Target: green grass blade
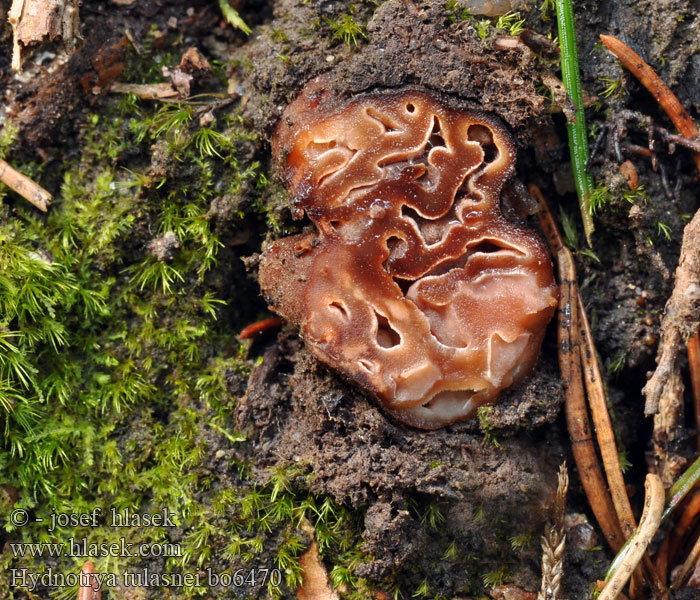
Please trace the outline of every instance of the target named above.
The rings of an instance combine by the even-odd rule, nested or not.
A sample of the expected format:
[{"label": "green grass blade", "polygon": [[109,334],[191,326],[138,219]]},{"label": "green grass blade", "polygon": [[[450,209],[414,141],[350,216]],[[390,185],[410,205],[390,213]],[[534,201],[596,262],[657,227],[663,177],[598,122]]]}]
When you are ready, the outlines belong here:
[{"label": "green grass blade", "polygon": [[586,168],[589,156],[587,135],[580,79],[573,10],[571,0],[556,0],[556,7],[560,44],[563,81],[567,91],[576,106],[574,121],[567,124],[570,152],[575,182],[587,243],[591,246],[591,238],[594,228],[589,200],[594,187],[593,180]]}]

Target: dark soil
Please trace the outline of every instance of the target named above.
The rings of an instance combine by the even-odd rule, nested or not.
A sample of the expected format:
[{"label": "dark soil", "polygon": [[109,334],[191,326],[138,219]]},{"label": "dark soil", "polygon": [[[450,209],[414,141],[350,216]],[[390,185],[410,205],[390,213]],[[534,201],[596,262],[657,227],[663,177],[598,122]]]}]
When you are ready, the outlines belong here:
[{"label": "dark soil", "polygon": [[[432,594],[447,598],[479,592],[487,574],[502,572],[504,580],[530,591],[539,589],[540,562],[539,538],[547,521],[560,463],[568,461],[572,478],[568,512],[591,516],[575,470],[561,409],[565,393],[559,378],[553,322],[535,372],[520,386],[509,391],[481,418],[428,433],[392,422],[373,401],[312,358],[291,328],[254,344],[251,357],[263,357],[244,387],[240,375],[229,381],[238,427],[248,435],[240,450],[213,458],[222,440],[211,441],[205,465],[219,489],[243,485],[232,460],[251,460],[253,482],[264,486],[276,466],[297,465],[294,488],[330,498],[360,515],[364,551],[369,558],[353,570],[383,590],[396,585],[407,598],[426,580]],[[247,41],[221,23],[216,2],[138,2],[131,8],[89,1],[81,9],[85,44],[67,64],[22,84],[10,75],[8,31],[1,28],[0,84],[20,130],[14,156],[47,163],[59,173],[63,153],[69,156],[89,111],[100,111],[109,82],[91,60],[96,54],[128,61],[119,42],[126,30],[138,41],[153,24],[166,32],[169,18],[177,17],[177,52],[195,44],[209,58],[226,62],[225,72],[246,126],[260,134],[258,141],[241,141],[237,156],[241,170],[256,160],[269,170],[269,139],[284,108],[312,77],[328,71],[340,95],[412,85],[454,95],[481,109],[494,112],[510,127],[520,146],[518,179],[539,183],[552,202],[578,222],[577,205],[570,188],[565,119],[540,92],[542,76],[557,73],[558,65],[529,51],[496,51],[478,37],[473,19],[455,19],[442,0],[389,0],[381,4],[296,0],[280,0],[271,4],[245,3],[239,12],[256,29]],[[688,153],[681,148],[671,155],[662,144],[658,158],[676,194],[668,199],[660,176],[645,157],[632,158],[646,192],[634,207],[620,197],[626,189],[614,157],[604,150],[592,168],[597,181],[606,183],[616,198],[599,211],[591,256],[580,233],[576,255],[580,282],[607,382],[618,437],[632,466],[627,475],[636,509],[641,506],[650,421],[643,418],[641,390],[654,363],[660,315],[672,288],[684,222],[697,208],[697,177]],[[601,129],[623,107],[651,115],[657,123],[673,129],[647,92],[598,44],[598,33],[611,33],[636,48],[669,84],[697,120],[700,109],[700,26],[696,1],[682,0],[598,2],[577,5],[583,87],[602,102],[586,116]],[[293,221],[286,193],[272,172],[273,183],[254,207],[252,183],[211,203],[210,224],[228,242],[219,259],[233,266],[212,271],[210,284],[230,295],[229,327],[240,329],[266,308],[254,284],[256,257],[266,238],[298,231],[309,223]],[[570,600],[586,599],[592,582],[603,576],[610,554],[578,530],[586,528],[584,516],[572,529],[563,589]],[[143,237],[125,242],[120,253],[148,250],[160,260],[170,260],[180,241],[144,231]],[[334,38],[325,20],[348,12],[367,29],[356,48]],[[176,169],[155,144],[150,157],[133,157],[155,173]],[[527,26],[542,34],[557,33],[534,6],[524,16]],[[604,78],[623,80],[627,92],[617,98],[603,99]],[[140,422],[136,418],[114,432],[121,444],[133,440]],[[630,122],[627,139],[644,146],[647,132]],[[258,213],[263,209],[281,225],[274,234]],[[690,425],[681,452],[693,454]],[[50,176],[45,184],[57,193],[61,181]],[[240,210],[246,214],[244,225],[231,226]],[[429,516],[436,507],[444,519],[431,524]],[[220,553],[211,560],[226,565]],[[247,274],[239,259],[247,257]]]}]

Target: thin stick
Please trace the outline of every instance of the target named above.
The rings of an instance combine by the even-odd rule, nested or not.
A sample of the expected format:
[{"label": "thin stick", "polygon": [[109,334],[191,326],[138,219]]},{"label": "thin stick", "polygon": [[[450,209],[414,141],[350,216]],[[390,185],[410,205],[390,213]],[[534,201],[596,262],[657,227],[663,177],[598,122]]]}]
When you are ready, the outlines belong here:
[{"label": "thin stick", "polygon": [[700,450],[700,337],[697,333],[689,338],[687,344],[687,350],[691,383],[693,393],[695,420],[695,426],[698,433],[696,435],[696,442],[698,450]]},{"label": "thin stick", "polygon": [[[581,295],[577,291],[578,309],[581,333],[584,343],[581,351],[584,370],[584,379],[597,439],[614,507],[622,530],[626,538],[630,537],[636,527],[636,522],[628,496],[620,462],[611,420],[607,406],[605,391],[590,327]],[[646,577],[657,596],[661,596],[666,590],[662,579],[658,574],[649,556],[645,554],[643,558],[643,565]]]},{"label": "thin stick", "polygon": [[618,596],[636,568],[658,529],[661,522],[664,506],[664,489],[660,478],[654,474],[648,474],[645,483],[645,504],[639,526],[621,554],[612,562],[615,566],[614,570],[609,571],[605,588],[599,596],[597,600],[615,600]]},{"label": "thin stick", "polygon": [[2,159],[0,159],[0,182],[5,184],[27,200],[41,211],[46,212],[48,207],[52,200],[52,195],[25,175],[19,172]]},{"label": "thin stick", "polygon": [[670,545],[669,548],[669,563],[672,564],[688,531],[693,524],[700,511],[700,491],[696,491],[691,496],[686,503],[680,518],[675,525],[672,532],[668,537]]},{"label": "thin stick", "polygon": [[627,493],[615,440],[611,419],[608,411],[604,388],[588,320],[580,293],[577,293],[578,309],[581,332],[584,342],[582,350],[582,360],[585,374],[584,378],[598,443],[614,506],[624,534],[628,538],[636,527],[636,522]]},{"label": "thin stick", "polygon": [[[675,95],[647,63],[635,52],[618,39],[607,35],[600,35],[601,41],[646,88],[654,97],[664,110],[683,136],[692,140],[698,137],[699,133],[698,129]],[[694,153],[694,160],[697,167],[700,172],[700,153]]]},{"label": "thin stick", "polygon": [[655,567],[656,571],[663,582],[666,583],[668,573],[670,539],[668,535],[662,541],[655,557]]},{"label": "thin stick", "polygon": [[586,239],[590,247],[594,226],[589,199],[593,190],[593,179],[586,169],[589,157],[588,142],[585,120],[583,97],[581,88],[574,18],[571,0],[556,0],[556,9],[561,52],[562,78],[567,91],[575,105],[574,120],[567,123],[569,145],[575,182]]},{"label": "thin stick", "polygon": [[610,547],[616,552],[623,546],[624,538],[596,456],[585,400],[580,363],[579,331],[577,325],[577,302],[571,300],[576,298],[576,277],[573,259],[569,250],[565,246],[539,188],[532,183],[528,189],[539,205],[539,218],[543,230],[557,259],[560,283],[559,320],[558,330],[560,367],[562,378],[566,386],[566,399],[565,408],[567,425],[572,443],[572,450],[578,471],[591,508]]},{"label": "thin stick", "polygon": [[679,589],[684,583],[686,578],[691,570],[697,562],[700,555],[700,536],[696,541],[686,559],[678,571],[677,570],[672,580],[672,588]]}]

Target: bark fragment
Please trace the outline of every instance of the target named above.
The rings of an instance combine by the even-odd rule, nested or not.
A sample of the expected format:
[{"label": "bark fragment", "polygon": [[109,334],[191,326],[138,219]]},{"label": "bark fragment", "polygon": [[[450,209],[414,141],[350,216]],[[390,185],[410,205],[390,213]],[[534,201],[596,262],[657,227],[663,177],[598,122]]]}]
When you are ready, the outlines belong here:
[{"label": "bark fragment", "polygon": [[12,68],[16,71],[20,71],[23,58],[27,48],[46,42],[54,43],[61,41],[66,54],[70,55],[76,47],[79,39],[79,0],[14,0],[8,15],[8,19],[13,29],[13,47]]},{"label": "bark fragment", "polygon": [[662,324],[658,356],[658,365],[653,375],[642,390],[646,400],[645,415],[655,415],[654,421],[653,444],[658,471],[666,487],[670,486],[686,463],[685,459],[674,451],[674,447],[681,439],[684,434],[683,396],[684,386],[680,373],[679,356],[681,349],[688,339],[697,332],[700,321],[700,210],[685,228],[678,267],[675,274],[675,282],[672,294],[666,305]]}]

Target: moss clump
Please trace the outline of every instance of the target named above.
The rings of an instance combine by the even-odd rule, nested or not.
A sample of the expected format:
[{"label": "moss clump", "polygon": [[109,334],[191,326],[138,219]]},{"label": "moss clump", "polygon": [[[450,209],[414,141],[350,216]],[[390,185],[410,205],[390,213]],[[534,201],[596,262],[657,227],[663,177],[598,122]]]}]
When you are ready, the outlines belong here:
[{"label": "moss clump", "polygon": [[[255,229],[266,209],[257,196],[267,181],[256,157],[259,140],[230,106],[212,104],[217,117],[200,126],[201,110],[193,104],[151,105],[132,95],[104,102],[88,119],[76,142],[76,154],[63,160],[52,176],[63,182],[45,219],[20,198],[0,191],[5,201],[0,214],[0,416],[3,434],[0,444],[0,510],[6,539],[13,543],[65,543],[71,538],[93,544],[164,544],[161,555],[101,556],[93,558],[98,572],[119,574],[147,569],[160,573],[232,572],[241,567],[279,569],[282,581],[250,586],[249,596],[291,596],[300,578],[298,559],[309,543],[298,526],[304,517],[316,525],[321,549],[336,562],[360,543],[356,514],[304,492],[304,474],[285,470],[271,474],[270,484],[257,487],[249,477],[255,454],[235,425],[235,396],[240,395],[254,360],[247,359],[236,334],[262,307],[233,248],[238,233]],[[0,570],[27,569],[33,573],[75,573],[87,558],[70,552],[55,557],[23,555],[17,546],[0,556]],[[175,527],[111,526],[110,509],[141,514],[169,511]],[[102,510],[97,526],[68,523],[49,532],[54,515],[89,513],[97,506]],[[193,597],[209,593],[206,584],[142,589],[156,596]],[[8,518],[13,508],[26,510],[30,523],[19,527]],[[143,80],[150,72],[137,65],[130,65],[131,80]],[[56,597],[75,597],[75,588],[50,589]],[[1,579],[0,594],[17,594],[8,578]],[[2,133],[3,152],[13,141],[8,126]],[[217,597],[236,597],[236,589],[217,589]],[[161,56],[159,65],[173,57]]]}]

